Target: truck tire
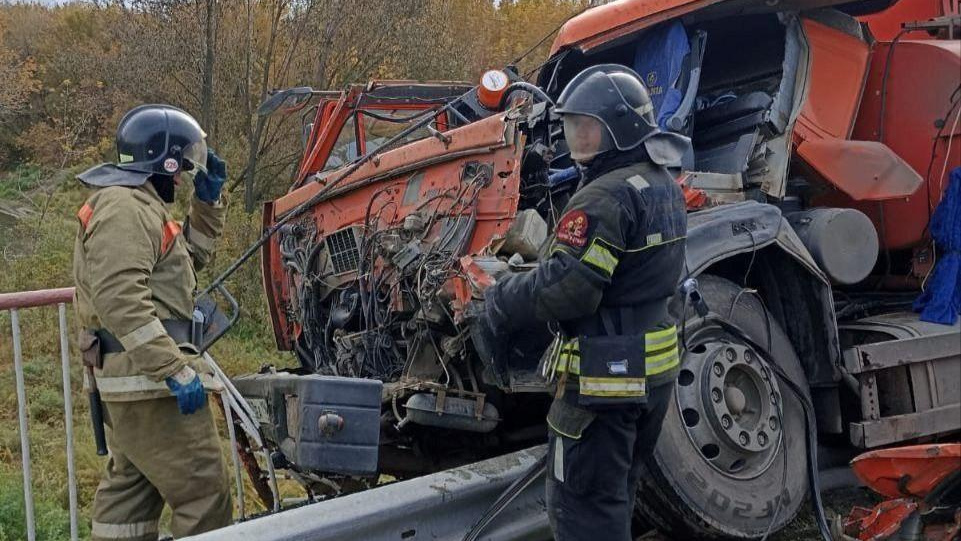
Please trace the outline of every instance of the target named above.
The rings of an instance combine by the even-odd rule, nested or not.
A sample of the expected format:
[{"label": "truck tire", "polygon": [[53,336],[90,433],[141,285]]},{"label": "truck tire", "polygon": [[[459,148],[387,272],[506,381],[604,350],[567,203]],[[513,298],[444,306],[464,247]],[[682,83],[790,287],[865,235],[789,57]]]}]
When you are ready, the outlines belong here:
[{"label": "truck tire", "polygon": [[[762,537],[768,529],[775,532],[793,519],[807,493],[804,413],[800,402],[785,385],[778,385],[775,376],[757,354],[717,326],[694,316],[690,306],[685,332],[687,348],[682,355],[682,369],[653,454],[645,459],[635,507],[638,522],[657,528],[674,539],[746,539]],[[807,392],[804,372],[791,343],[777,322],[769,318],[758,296],[721,277],[706,275],[699,278],[699,291],[713,314],[734,323],[762,347],[769,347],[772,359]]]}]

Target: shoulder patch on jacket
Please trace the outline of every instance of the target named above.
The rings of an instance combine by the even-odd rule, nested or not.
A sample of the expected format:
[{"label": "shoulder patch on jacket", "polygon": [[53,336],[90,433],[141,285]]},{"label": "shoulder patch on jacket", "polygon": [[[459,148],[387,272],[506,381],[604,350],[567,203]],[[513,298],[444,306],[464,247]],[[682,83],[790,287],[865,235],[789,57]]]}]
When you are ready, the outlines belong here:
[{"label": "shoulder patch on jacket", "polygon": [[93,214],[93,207],[89,203],[85,203],[76,214],[80,222],[82,230],[86,230],[90,220]]},{"label": "shoulder patch on jacket", "polygon": [[166,254],[173,245],[176,238],[181,232],[181,228],[180,224],[172,220],[165,223],[163,229],[163,234],[161,246],[161,253]]},{"label": "shoulder patch on jacket", "polygon": [[646,179],[639,175],[634,175],[626,179],[626,182],[632,186],[639,191],[642,191],[650,186],[650,185]]},{"label": "shoulder patch on jacket", "polygon": [[571,210],[564,215],[558,223],[556,237],[559,242],[575,247],[580,248],[586,245],[587,241],[587,234],[589,226],[589,219],[586,213],[582,210]]}]

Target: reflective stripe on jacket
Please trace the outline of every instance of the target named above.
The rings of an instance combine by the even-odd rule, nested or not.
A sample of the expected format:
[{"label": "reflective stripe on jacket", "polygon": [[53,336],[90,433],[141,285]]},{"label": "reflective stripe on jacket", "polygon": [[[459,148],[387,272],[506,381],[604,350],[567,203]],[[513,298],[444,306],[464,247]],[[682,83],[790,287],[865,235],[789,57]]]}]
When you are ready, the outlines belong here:
[{"label": "reflective stripe on jacket", "polygon": [[75,307],[78,323],[83,329],[108,331],[123,344],[125,352],[105,355],[103,368],[94,371],[104,401],[130,401],[170,396],[163,380],[190,362],[190,356],[168,335],[160,321],[167,319],[191,320],[193,313],[193,297],[196,284],[195,270],[207,262],[212,253],[212,239],[219,237],[223,228],[226,206],[220,203],[212,205],[193,199],[187,224],[182,225],[175,220],[151,183],[136,187],[114,186],[95,190],[78,213],[79,227],[75,243],[73,273],[76,288]]},{"label": "reflective stripe on jacket", "polygon": [[674,379],[680,364],[678,337],[676,325],[665,329],[647,332],[644,336],[645,377],[641,378],[606,378],[581,376],[580,365],[581,355],[577,337],[565,340],[558,338],[560,345],[555,348],[556,354],[549,362],[553,365],[553,371],[577,376],[581,394],[597,396],[610,396],[617,397],[644,396],[648,385],[654,386]]}]

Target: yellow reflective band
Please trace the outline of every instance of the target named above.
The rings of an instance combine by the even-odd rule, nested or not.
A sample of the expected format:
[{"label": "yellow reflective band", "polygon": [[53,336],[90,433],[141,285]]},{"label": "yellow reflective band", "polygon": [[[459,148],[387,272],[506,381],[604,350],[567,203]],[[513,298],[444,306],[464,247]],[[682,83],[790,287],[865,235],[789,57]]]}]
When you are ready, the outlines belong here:
[{"label": "yellow reflective band", "polygon": [[[111,377],[103,375],[96,377],[98,389],[105,394],[111,394],[116,395],[123,394],[160,391],[164,391],[169,392],[169,388],[164,381],[158,382],[151,379],[146,376],[139,375],[127,376],[115,376]],[[218,392],[223,389],[223,385],[209,374],[199,374],[203,385],[205,389]]]},{"label": "yellow reflective band", "polygon": [[678,341],[677,334],[661,341],[654,342],[646,341],[645,344],[645,353],[655,353],[676,345]]},{"label": "yellow reflective band", "polygon": [[645,338],[648,343],[655,343],[661,341],[665,341],[676,335],[677,331],[676,325],[671,327],[656,331],[649,332],[645,334]]},{"label": "yellow reflective band", "polygon": [[619,397],[642,396],[646,394],[646,383],[645,378],[605,378],[581,377],[579,381],[579,392],[584,395],[595,396]]},{"label": "yellow reflective band", "polygon": [[103,538],[120,539],[136,538],[145,536],[149,534],[156,534],[158,530],[159,521],[149,521],[130,523],[104,523],[96,521],[92,521],[91,530],[92,535]]},{"label": "yellow reflective band", "polygon": [[581,258],[581,261],[592,265],[604,271],[609,275],[613,273],[619,261],[608,249],[600,245],[595,238],[589,248]]},{"label": "yellow reflective band", "polygon": [[672,369],[679,365],[679,355],[676,347],[668,351],[658,355],[650,356],[645,359],[645,367],[646,375],[650,376],[657,375]]},{"label": "yellow reflective band", "polygon": [[147,323],[123,336],[119,337],[119,340],[123,346],[125,351],[131,351],[159,337],[167,334],[166,330],[159,319],[153,318]]},{"label": "yellow reflective band", "polygon": [[561,372],[568,372],[574,374],[580,374],[580,359],[578,354],[572,354],[562,353],[559,358],[556,371]]}]

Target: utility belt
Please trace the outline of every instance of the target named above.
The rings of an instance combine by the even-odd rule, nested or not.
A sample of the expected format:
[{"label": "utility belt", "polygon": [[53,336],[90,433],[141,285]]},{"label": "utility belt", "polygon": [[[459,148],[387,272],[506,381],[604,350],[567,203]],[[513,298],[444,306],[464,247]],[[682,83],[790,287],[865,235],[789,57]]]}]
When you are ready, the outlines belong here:
[{"label": "utility belt", "polygon": [[[558,384],[557,397],[563,396],[569,380],[577,383],[578,404],[582,406],[608,406],[646,403],[648,387],[672,381],[680,365],[677,329],[675,325],[669,323],[665,305],[664,310],[648,309],[641,313],[634,307],[612,308],[601,308],[599,315],[606,334],[588,335],[584,334],[572,337],[557,336],[545,367],[550,380],[556,377]],[[620,327],[624,332],[618,332],[614,312],[620,316]],[[640,326],[637,320],[646,320]]]},{"label": "utility belt", "polygon": [[[203,344],[203,326],[193,321],[174,319],[160,320],[167,334],[179,345],[184,344],[189,344],[199,347],[198,344]],[[107,330],[103,329],[94,331],[99,341],[101,355],[124,352],[125,349],[120,340]]]}]

